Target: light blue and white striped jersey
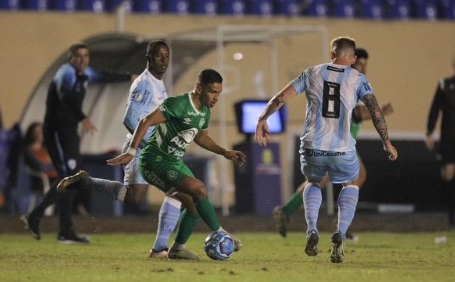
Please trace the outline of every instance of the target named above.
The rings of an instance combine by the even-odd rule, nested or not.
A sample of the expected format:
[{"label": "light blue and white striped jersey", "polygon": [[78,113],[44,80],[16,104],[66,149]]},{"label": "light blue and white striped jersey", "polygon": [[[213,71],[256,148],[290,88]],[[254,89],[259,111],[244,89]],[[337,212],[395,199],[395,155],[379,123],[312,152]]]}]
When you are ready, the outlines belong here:
[{"label": "light blue and white striped jersey", "polygon": [[[126,111],[123,120],[124,125],[131,130],[134,131],[137,125],[141,119],[154,110],[168,97],[163,80],[156,79],[147,69],[135,79],[130,88]],[[147,132],[142,141],[139,148],[143,147],[150,136],[154,127],[150,127]],[[131,138],[131,134],[128,134],[128,138]]]},{"label": "light blue and white striped jersey", "polygon": [[310,67],[305,70],[302,74],[290,82],[298,94],[305,92],[307,101],[306,110],[306,117],[301,138],[303,148],[308,148],[326,151],[343,152],[355,150],[355,141],[350,132],[352,112],[357,103],[364,95],[373,94],[372,88],[365,76],[349,66],[328,63]]}]

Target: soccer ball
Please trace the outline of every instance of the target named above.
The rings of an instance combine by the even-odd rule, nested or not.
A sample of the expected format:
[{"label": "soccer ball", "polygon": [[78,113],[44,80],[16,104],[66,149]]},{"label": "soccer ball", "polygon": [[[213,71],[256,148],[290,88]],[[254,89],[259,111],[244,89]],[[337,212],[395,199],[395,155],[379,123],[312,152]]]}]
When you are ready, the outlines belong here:
[{"label": "soccer ball", "polygon": [[214,231],[207,236],[205,240],[204,251],[206,252],[207,256],[214,260],[225,260],[229,259],[234,250],[235,247],[233,238],[225,231]]}]

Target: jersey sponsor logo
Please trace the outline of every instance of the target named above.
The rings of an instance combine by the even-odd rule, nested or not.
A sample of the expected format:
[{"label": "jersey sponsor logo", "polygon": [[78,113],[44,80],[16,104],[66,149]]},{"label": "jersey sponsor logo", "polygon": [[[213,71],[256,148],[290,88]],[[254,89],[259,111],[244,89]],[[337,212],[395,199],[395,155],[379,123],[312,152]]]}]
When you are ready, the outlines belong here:
[{"label": "jersey sponsor logo", "polygon": [[327,70],[331,71],[340,72],[341,72],[341,73],[345,71],[345,69],[343,68],[339,68],[332,66],[327,66]]},{"label": "jersey sponsor logo", "polygon": [[190,144],[193,140],[198,132],[198,130],[194,128],[184,130],[178,133],[177,135],[170,139],[170,143],[167,150],[169,154],[171,154],[177,157],[183,157],[185,151],[186,151]]},{"label": "jersey sponsor logo", "polygon": [[204,112],[198,112],[200,113],[193,112],[189,112],[191,111],[187,112],[187,115],[190,116],[204,116],[207,114]]},{"label": "jersey sponsor logo", "polygon": [[161,188],[165,186],[164,182],[152,171],[149,170],[145,170],[144,173],[146,180],[150,183],[151,183],[159,188]]},{"label": "jersey sponsor logo", "polygon": [[177,136],[178,136],[182,139],[187,143],[191,143],[196,135],[197,135],[198,131],[196,128],[189,128],[191,129],[184,130],[178,133]]},{"label": "jersey sponsor logo", "polygon": [[338,152],[324,151],[312,149],[306,149],[305,152],[306,156],[311,157],[318,157],[335,156],[339,156],[346,155],[346,152]]}]

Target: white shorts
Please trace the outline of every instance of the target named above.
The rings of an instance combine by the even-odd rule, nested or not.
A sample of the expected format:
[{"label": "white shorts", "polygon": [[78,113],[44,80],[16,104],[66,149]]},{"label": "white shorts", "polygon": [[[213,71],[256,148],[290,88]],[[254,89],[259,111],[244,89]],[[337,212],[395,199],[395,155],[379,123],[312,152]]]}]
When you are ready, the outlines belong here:
[{"label": "white shorts", "polygon": [[[129,185],[138,184],[144,184],[149,185],[148,182],[143,179],[139,171],[139,155],[141,151],[141,150],[140,146],[137,150],[137,151],[136,155],[131,162],[123,167],[124,169],[124,184],[128,187]],[[129,134],[128,136],[124,143],[122,148],[122,152],[126,152],[127,151],[132,140],[132,138]]]},{"label": "white shorts", "polygon": [[305,148],[304,152],[302,152],[300,158],[301,168],[301,172],[305,175],[307,179],[311,179],[320,182],[327,172],[332,183],[340,184],[352,181],[358,178],[360,164],[355,151],[345,152],[331,152]]}]

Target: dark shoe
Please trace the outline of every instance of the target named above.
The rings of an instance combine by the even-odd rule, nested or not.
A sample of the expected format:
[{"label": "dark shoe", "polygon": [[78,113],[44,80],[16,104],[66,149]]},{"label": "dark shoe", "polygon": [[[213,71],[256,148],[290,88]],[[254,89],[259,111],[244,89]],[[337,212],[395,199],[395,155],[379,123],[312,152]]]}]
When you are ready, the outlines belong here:
[{"label": "dark shoe", "polygon": [[318,234],[315,230],[311,230],[307,235],[307,243],[305,249],[305,253],[309,256],[314,256],[318,255],[319,250],[318,249],[318,245],[319,239]]},{"label": "dark shoe", "polygon": [[83,236],[80,237],[75,234],[76,233],[62,234],[61,233],[58,235],[58,239],[59,243],[66,244],[85,244],[90,243],[89,239],[87,237]]},{"label": "dark shoe", "polygon": [[331,238],[332,246],[331,254],[330,258],[332,263],[340,263],[342,262],[344,258],[343,243],[342,235],[340,231],[338,231],[333,234]]},{"label": "dark shoe", "polygon": [[276,230],[280,233],[281,236],[285,238],[287,236],[287,232],[288,226],[290,220],[288,216],[284,213],[282,207],[280,206],[276,206],[273,212],[273,217],[275,222],[275,226]]},{"label": "dark shoe", "polygon": [[193,260],[200,260],[200,258],[196,255],[187,250],[176,250],[171,248],[168,253],[169,260],[170,259],[176,259]]},{"label": "dark shoe", "polygon": [[59,182],[57,186],[57,192],[62,193],[66,191],[67,190],[73,189],[77,189],[78,187],[78,185],[72,185],[78,182],[85,177],[89,177],[89,175],[86,171],[80,170],[79,172],[71,176],[66,177]]},{"label": "dark shoe", "polygon": [[29,215],[31,214],[21,215],[20,219],[25,225],[25,229],[27,229],[32,236],[37,240],[41,240],[39,226],[40,220],[32,216]]}]

